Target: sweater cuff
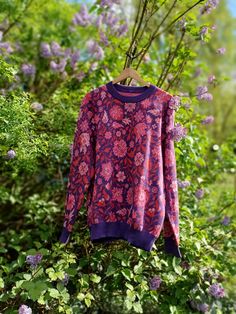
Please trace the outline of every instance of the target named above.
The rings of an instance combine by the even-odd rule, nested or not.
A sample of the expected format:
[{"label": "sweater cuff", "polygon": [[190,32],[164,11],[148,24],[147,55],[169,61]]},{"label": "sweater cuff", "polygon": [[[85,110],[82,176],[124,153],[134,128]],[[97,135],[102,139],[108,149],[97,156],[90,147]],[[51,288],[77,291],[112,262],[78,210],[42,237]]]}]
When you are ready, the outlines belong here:
[{"label": "sweater cuff", "polygon": [[173,239],[172,237],[164,237],[164,246],[165,252],[172,255],[177,257],[182,258],[182,254],[181,253],[179,247]]},{"label": "sweater cuff", "polygon": [[64,227],[63,227],[59,240],[59,241],[63,243],[67,243],[69,239],[71,232],[70,232]]}]

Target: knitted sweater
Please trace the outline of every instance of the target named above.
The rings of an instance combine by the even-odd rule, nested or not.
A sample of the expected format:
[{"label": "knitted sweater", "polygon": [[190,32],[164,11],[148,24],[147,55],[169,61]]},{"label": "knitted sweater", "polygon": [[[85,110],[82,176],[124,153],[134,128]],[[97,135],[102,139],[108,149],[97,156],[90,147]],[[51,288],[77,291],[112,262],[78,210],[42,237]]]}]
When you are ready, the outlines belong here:
[{"label": "knitted sweater", "polygon": [[95,242],[107,242],[119,239],[127,240],[132,246],[148,251],[152,250],[153,245],[162,232],[165,252],[177,257],[182,257],[179,247],[179,210],[176,165],[174,143],[169,131],[174,127],[175,110],[171,104],[173,96],[154,85],[146,86],[132,86],[122,85],[111,81],[88,92],[82,100],[78,116],[71,153],[70,167],[65,204],[64,222],[59,241],[63,243],[68,242],[79,211],[83,204],[84,197],[86,192],[87,223],[90,233],[90,241]]}]

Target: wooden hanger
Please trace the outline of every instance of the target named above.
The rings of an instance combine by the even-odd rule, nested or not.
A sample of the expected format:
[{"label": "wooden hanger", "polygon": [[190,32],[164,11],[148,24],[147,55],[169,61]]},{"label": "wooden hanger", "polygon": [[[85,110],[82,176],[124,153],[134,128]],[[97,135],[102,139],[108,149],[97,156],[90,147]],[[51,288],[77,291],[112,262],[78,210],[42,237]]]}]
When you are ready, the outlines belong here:
[{"label": "wooden hanger", "polygon": [[112,82],[114,84],[126,79],[126,78],[130,77],[141,83],[142,85],[146,86],[150,86],[151,83],[144,80],[143,80],[137,71],[133,69],[128,67],[129,68],[126,68],[121,72],[119,76],[113,79]]}]

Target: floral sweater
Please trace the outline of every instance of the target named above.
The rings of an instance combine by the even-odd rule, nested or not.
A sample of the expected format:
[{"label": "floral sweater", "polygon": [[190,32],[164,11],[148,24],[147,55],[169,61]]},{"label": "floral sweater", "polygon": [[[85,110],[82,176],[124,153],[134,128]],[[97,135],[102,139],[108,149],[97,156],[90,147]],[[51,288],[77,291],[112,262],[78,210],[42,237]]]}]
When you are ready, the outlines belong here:
[{"label": "floral sweater", "polygon": [[174,125],[175,108],[172,104],[175,97],[154,85],[146,86],[132,86],[122,85],[111,81],[88,92],[82,100],[73,141],[65,204],[64,222],[59,241],[63,243],[68,242],[79,211],[83,204],[84,197],[86,192],[87,223],[90,231],[90,241],[95,242],[107,242],[119,239],[127,240],[131,245],[150,252],[156,240],[162,232],[165,252],[178,257],[182,257],[179,247],[179,210],[176,165],[174,145],[170,132]]}]

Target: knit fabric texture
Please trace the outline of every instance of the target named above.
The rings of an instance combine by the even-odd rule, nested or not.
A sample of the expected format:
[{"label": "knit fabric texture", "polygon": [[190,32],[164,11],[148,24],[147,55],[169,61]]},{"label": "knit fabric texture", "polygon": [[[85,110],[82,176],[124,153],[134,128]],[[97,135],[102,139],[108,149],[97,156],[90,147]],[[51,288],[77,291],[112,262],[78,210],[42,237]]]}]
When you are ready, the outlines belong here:
[{"label": "knit fabric texture", "polygon": [[174,126],[175,110],[170,104],[174,96],[154,85],[146,86],[134,86],[122,85],[111,81],[86,93],[81,103],[76,125],[72,147],[65,205],[64,222],[59,241],[63,243],[68,242],[79,211],[83,204],[84,197],[86,192],[87,221],[91,242],[109,242],[119,239],[126,240],[133,246],[147,251],[151,251],[156,240],[162,232],[165,252],[177,257],[182,257],[179,246],[179,208],[177,178],[174,142],[170,134]]}]

